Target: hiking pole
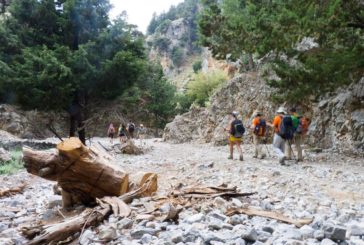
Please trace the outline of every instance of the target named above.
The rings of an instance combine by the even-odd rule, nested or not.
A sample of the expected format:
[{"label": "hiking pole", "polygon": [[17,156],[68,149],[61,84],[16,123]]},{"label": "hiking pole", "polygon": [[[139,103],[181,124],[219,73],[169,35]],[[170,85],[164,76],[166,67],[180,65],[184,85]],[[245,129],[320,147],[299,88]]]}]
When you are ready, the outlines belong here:
[{"label": "hiking pole", "polygon": [[296,158],[293,150],[291,145],[291,141],[289,139],[288,142],[290,149],[291,152],[294,160],[297,165],[298,162]]}]

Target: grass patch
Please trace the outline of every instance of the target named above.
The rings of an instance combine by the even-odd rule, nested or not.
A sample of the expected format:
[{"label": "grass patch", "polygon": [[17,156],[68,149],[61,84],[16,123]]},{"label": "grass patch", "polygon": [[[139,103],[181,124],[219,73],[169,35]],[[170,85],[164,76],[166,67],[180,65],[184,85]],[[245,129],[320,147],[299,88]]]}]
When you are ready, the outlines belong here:
[{"label": "grass patch", "polygon": [[22,157],[22,152],[19,148],[19,150],[15,150],[10,152],[12,160],[5,162],[0,162],[0,175],[9,174],[13,174],[17,172],[22,169],[24,169]]}]

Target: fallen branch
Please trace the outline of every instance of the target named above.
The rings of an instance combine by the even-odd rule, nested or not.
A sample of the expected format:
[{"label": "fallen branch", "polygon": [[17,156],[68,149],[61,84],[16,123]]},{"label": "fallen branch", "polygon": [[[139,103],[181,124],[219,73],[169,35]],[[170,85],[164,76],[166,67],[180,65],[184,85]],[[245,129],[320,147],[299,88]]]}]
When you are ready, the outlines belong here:
[{"label": "fallen branch", "polygon": [[77,216],[66,219],[60,223],[48,225],[44,225],[32,227],[24,227],[22,230],[23,235],[29,239],[33,239],[28,244],[32,245],[41,244],[48,244],[51,242],[62,241],[78,232],[82,231],[90,226],[96,226],[109,216],[112,212],[116,217],[126,217],[130,215],[131,211],[126,203],[130,203],[135,198],[142,197],[146,193],[151,193],[151,189],[155,187],[157,180],[157,174],[152,174],[144,181],[143,185],[136,189],[119,197],[104,197],[100,199],[96,198],[97,206],[92,209],[87,209]]},{"label": "fallen branch", "polygon": [[29,239],[33,239],[27,244],[31,245],[42,244],[48,244],[52,242],[58,241],[62,241],[85,228],[91,226],[95,226],[107,217],[112,211],[110,205],[101,205],[91,209],[87,209],[79,215],[75,217],[69,218],[61,222],[56,224],[46,225],[42,225],[34,227],[26,227],[22,228],[23,235]]},{"label": "fallen branch", "polygon": [[246,193],[237,192],[237,187],[228,188],[226,187],[219,187],[209,186],[207,187],[187,187],[183,189],[180,191],[174,191],[170,193],[170,196],[175,197],[196,198],[209,198],[224,197],[228,198],[233,197],[237,197],[250,196],[256,194],[256,192]]},{"label": "fallen branch", "polygon": [[251,208],[241,208],[237,209],[232,209],[228,210],[226,214],[227,216],[231,216],[235,214],[245,214],[251,216],[259,216],[273,219],[284,222],[285,223],[293,224],[297,227],[299,228],[303,226],[304,225],[310,224],[313,220],[313,218],[301,219],[292,219],[283,215],[283,214],[271,211],[268,211]]},{"label": "fallen branch", "polygon": [[25,183],[22,184],[22,185],[12,188],[10,188],[0,189],[0,198],[2,197],[6,197],[17,194],[23,192],[23,191],[25,188],[27,184]]}]

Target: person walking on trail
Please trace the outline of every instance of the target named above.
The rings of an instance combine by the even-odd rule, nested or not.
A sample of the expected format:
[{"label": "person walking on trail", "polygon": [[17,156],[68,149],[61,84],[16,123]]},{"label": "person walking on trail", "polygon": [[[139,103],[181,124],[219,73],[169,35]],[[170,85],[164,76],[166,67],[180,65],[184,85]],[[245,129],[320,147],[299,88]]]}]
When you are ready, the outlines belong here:
[{"label": "person walking on trail", "polygon": [[120,144],[124,144],[127,140],[126,128],[124,124],[120,124],[119,130],[118,131],[120,142]]},{"label": "person walking on trail", "polygon": [[234,144],[235,146],[236,144],[239,154],[239,160],[243,162],[243,156],[241,146],[241,139],[245,131],[242,121],[238,119],[238,117],[239,113],[235,111],[231,113],[231,119],[228,126],[225,130],[229,132],[229,148],[230,154],[228,158],[229,159],[233,159]]},{"label": "person walking on trail", "polygon": [[255,149],[255,153],[253,157],[254,158],[258,158],[262,159],[266,157],[266,155],[263,151],[262,144],[264,144],[266,139],[267,127],[267,125],[262,113],[263,112],[257,111],[255,111],[253,115],[254,117],[252,121],[251,129],[253,132],[253,141]]},{"label": "person walking on trail", "polygon": [[135,125],[132,121],[129,121],[128,125],[127,123],[127,129],[129,136],[131,139],[134,138]]},{"label": "person walking on trail", "polygon": [[279,161],[280,164],[284,165],[285,159],[285,142],[284,138],[280,135],[280,128],[282,120],[286,112],[284,107],[279,107],[277,111],[276,110],[277,115],[275,117],[273,121],[273,124],[267,124],[270,126],[274,128],[273,147],[274,150],[278,157]]},{"label": "person walking on trail", "polygon": [[113,139],[115,135],[115,129],[113,125],[113,123],[110,123],[109,127],[108,128],[107,134],[110,139],[110,143],[113,144]]},{"label": "person walking on trail", "polygon": [[145,138],[146,133],[146,129],[143,124],[140,124],[139,128],[138,129],[138,136],[140,140],[141,145],[142,144],[144,143],[143,141]]},{"label": "person walking on trail", "polygon": [[[298,162],[303,161],[302,146],[304,136],[307,134],[309,124],[309,120],[298,113],[297,112],[295,108],[291,108],[290,111],[294,129],[295,130],[292,142],[294,144],[297,151],[297,160]],[[289,141],[287,141],[286,144],[286,150],[285,155],[287,159],[291,159],[292,158],[292,154],[294,155],[292,147],[292,145],[289,145]]]}]

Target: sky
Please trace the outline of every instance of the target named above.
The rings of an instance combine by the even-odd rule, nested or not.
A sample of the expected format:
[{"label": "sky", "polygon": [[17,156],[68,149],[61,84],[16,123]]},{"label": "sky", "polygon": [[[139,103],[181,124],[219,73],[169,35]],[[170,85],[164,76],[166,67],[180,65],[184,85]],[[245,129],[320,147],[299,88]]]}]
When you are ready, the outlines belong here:
[{"label": "sky", "polygon": [[154,11],[158,14],[162,13],[164,11],[168,11],[171,5],[176,5],[184,0],[110,0],[111,4],[115,7],[110,11],[110,16],[112,19],[114,18],[125,10],[128,15],[128,21],[130,24],[134,24],[138,26],[138,29],[144,33],[146,33],[147,26],[152,18]]}]

